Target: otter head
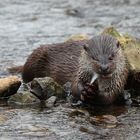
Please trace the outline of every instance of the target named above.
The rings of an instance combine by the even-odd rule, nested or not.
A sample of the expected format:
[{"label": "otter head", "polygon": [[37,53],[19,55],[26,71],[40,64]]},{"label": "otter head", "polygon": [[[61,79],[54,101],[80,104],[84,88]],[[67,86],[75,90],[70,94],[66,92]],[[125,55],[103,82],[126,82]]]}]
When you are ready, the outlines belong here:
[{"label": "otter head", "polygon": [[93,71],[99,75],[99,76],[103,78],[107,78],[111,77],[114,72],[115,72],[117,64],[119,59],[119,55],[118,54],[120,50],[120,44],[117,39],[109,35],[101,35],[99,36],[93,37],[93,38],[89,40],[89,41],[84,47],[85,52],[87,56],[91,63]]}]

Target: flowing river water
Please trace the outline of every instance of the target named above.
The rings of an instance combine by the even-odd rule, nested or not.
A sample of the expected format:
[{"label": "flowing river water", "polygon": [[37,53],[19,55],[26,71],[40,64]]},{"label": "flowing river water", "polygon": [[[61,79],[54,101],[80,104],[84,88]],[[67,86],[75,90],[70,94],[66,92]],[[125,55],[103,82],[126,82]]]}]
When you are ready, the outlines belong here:
[{"label": "flowing river water", "polygon": [[[0,0],[0,73],[0,77],[7,75],[6,68],[16,65],[22,65],[30,53],[41,44],[60,42],[65,40],[72,35],[82,33],[89,35],[91,37],[103,31],[103,29],[109,26],[114,26],[122,33],[127,33],[140,38],[140,0],[65,0]],[[36,140],[40,139],[55,140],[90,140],[94,139],[119,140],[136,140],[140,139],[140,108],[138,107],[110,106],[106,108],[105,107],[93,108],[91,112],[84,110],[82,114],[80,111],[79,115],[72,115],[74,109],[66,107],[64,104],[58,106],[50,109],[31,106],[29,107],[13,106],[1,101],[0,104],[0,140],[19,140],[32,139]],[[117,117],[118,123],[115,127],[106,127],[90,123],[87,117],[88,112],[92,116],[110,114]]]}]

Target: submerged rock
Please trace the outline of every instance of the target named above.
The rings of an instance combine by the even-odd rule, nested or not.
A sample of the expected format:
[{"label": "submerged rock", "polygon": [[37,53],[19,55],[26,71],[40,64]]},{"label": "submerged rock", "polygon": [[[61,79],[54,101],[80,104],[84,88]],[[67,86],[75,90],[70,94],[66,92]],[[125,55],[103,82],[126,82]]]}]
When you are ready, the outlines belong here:
[{"label": "submerged rock", "polygon": [[100,116],[90,117],[89,122],[90,120],[90,124],[91,123],[94,125],[98,125],[103,126],[107,128],[113,128],[117,126],[118,122],[116,117],[111,115],[102,115]]},{"label": "submerged rock", "polygon": [[14,95],[9,98],[8,103],[12,104],[11,103],[13,104],[20,105],[28,105],[38,103],[40,102],[37,98],[28,91],[23,91],[21,92],[20,92]]},{"label": "submerged rock", "polygon": [[140,96],[136,96],[138,97],[132,98],[133,104],[131,105],[138,107],[140,107]]},{"label": "submerged rock", "polygon": [[21,84],[21,83],[20,79],[16,76],[8,76],[10,77],[2,78],[0,80],[0,98],[4,99],[2,98],[8,98],[12,95],[16,93],[19,88]]}]

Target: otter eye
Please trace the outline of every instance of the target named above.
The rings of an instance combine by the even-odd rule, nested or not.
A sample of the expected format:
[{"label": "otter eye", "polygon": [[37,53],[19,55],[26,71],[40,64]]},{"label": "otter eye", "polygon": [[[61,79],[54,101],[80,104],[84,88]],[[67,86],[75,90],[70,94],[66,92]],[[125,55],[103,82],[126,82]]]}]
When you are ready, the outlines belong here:
[{"label": "otter eye", "polygon": [[113,60],[115,56],[115,54],[111,54],[113,55],[109,56],[108,60],[109,58],[109,60]]}]

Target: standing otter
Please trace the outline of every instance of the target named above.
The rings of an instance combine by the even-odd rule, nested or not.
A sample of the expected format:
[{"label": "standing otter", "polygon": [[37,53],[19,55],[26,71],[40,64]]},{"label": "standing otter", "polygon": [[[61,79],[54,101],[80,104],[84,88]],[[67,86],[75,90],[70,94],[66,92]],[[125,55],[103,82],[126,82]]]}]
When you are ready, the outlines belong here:
[{"label": "standing otter", "polygon": [[96,94],[97,100],[104,104],[109,104],[114,102],[120,94],[124,88],[127,78],[128,72],[126,60],[119,43],[116,39],[109,35],[100,35],[93,38],[89,40],[77,41],[73,41],[64,43],[60,43],[51,45],[45,45],[40,47],[33,51],[33,52],[29,57],[24,65],[22,69],[22,77],[24,82],[28,82],[32,81],[36,77],[43,77],[47,76],[51,77],[60,84],[62,85],[69,81],[72,82],[72,94],[76,97],[80,98],[80,96],[85,87],[85,84],[90,82],[93,76],[96,75],[96,83],[98,87],[98,93]]}]

